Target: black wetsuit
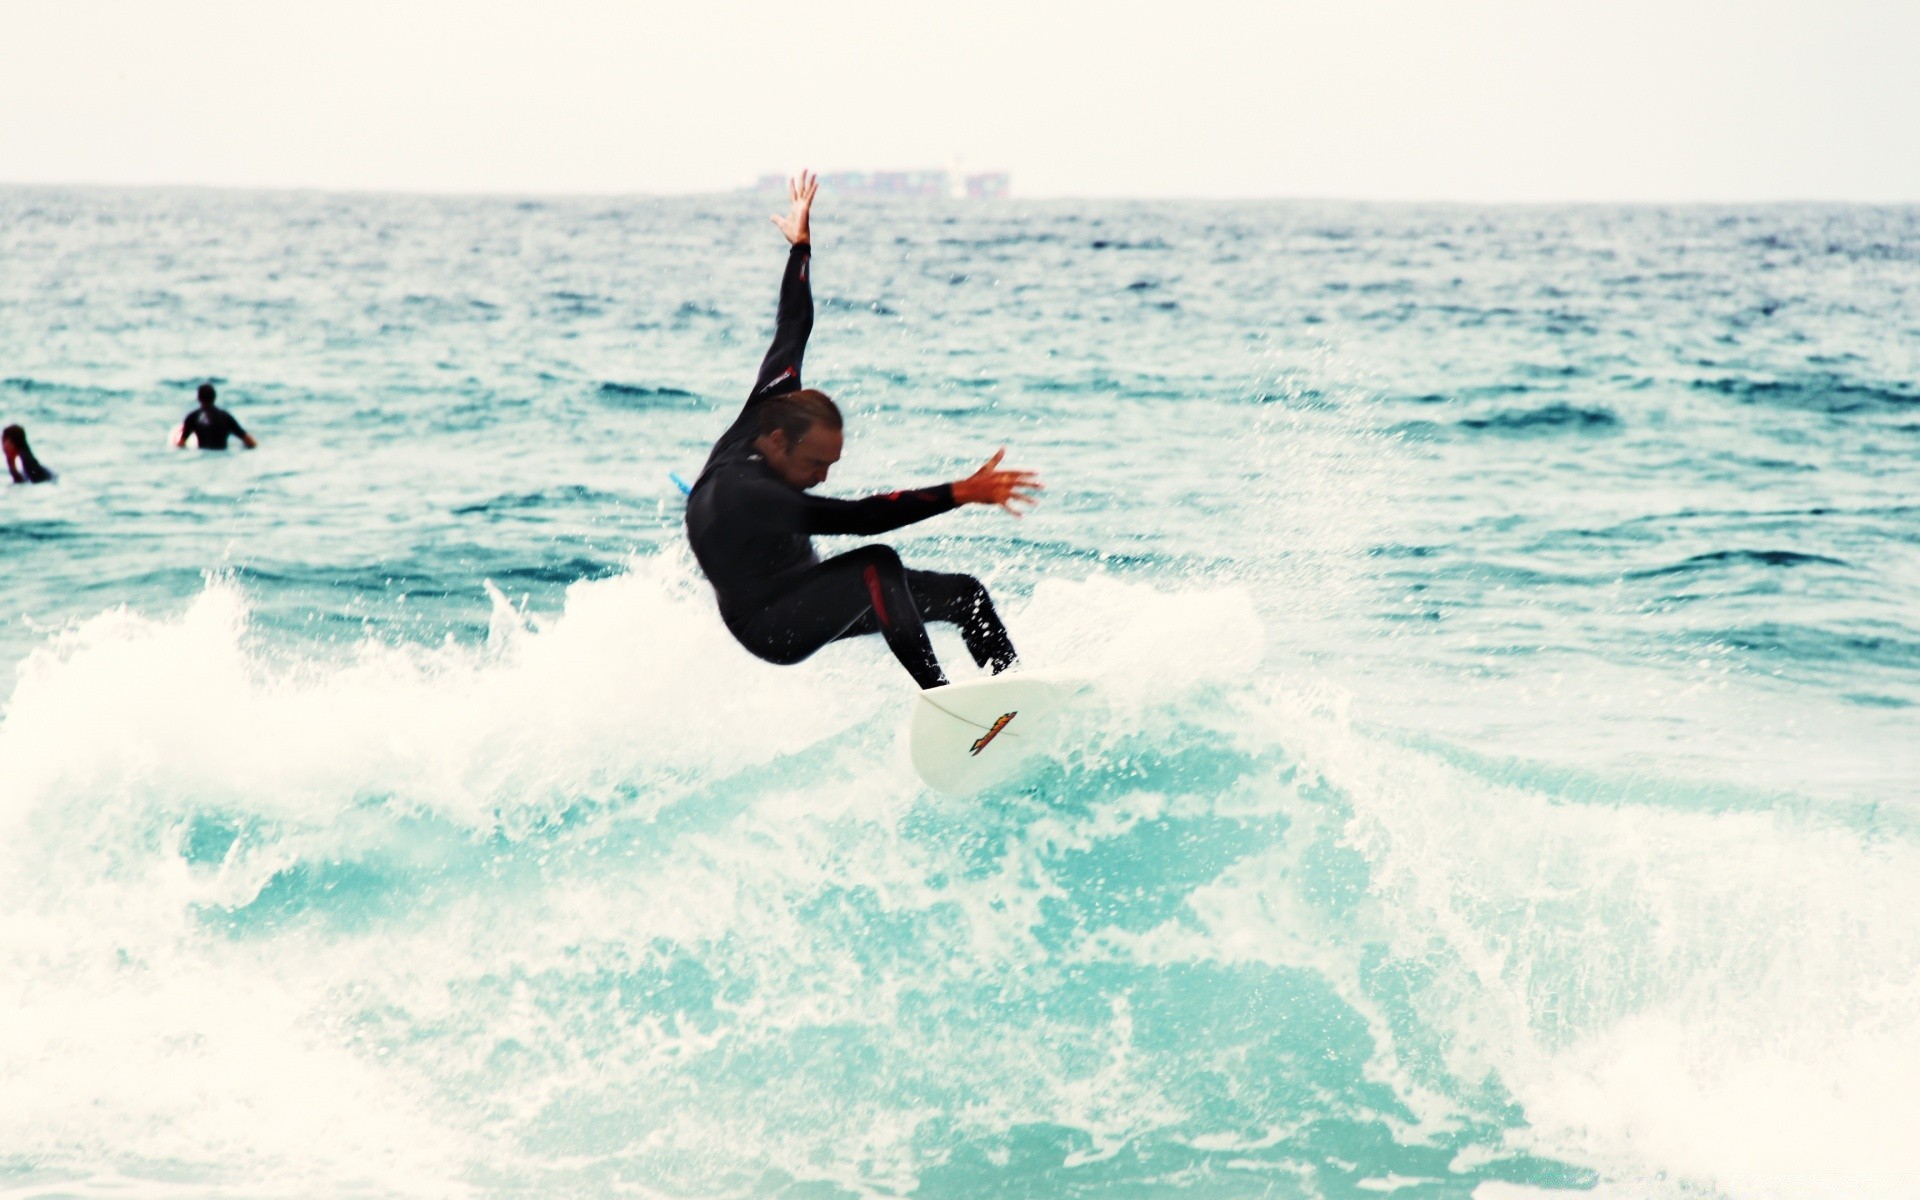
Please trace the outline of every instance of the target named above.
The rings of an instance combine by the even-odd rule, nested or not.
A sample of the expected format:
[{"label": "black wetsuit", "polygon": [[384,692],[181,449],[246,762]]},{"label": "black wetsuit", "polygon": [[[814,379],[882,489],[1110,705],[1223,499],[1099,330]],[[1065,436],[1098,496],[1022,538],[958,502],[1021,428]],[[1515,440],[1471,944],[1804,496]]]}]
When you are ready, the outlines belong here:
[{"label": "black wetsuit", "polygon": [[14,457],[9,456],[7,462],[10,475],[15,483],[32,484],[51,482],[56,478],[55,473],[44,467],[30,451],[20,451],[17,464]]},{"label": "black wetsuit", "polygon": [[715,445],[687,501],[687,529],[694,553],[716,592],[723,621],[745,648],[768,662],[797,663],[838,638],[879,633],[922,689],[946,683],[922,621],[928,618],[957,624],[975,663],[998,672],[1014,662],[1014,650],[984,587],[972,576],[907,570],[891,547],[873,544],[821,561],[812,549],[810,534],[881,534],[955,508],[951,485],[887,493],[854,501],[817,497],[793,487],[777,476],[755,449],[760,401],[801,389],[800,370],[814,315],[809,282],[810,249],[804,243],[791,249],[781,285],[775,336],[745,407]]},{"label": "black wetsuit", "polygon": [[187,415],[182,423],[183,442],[188,435],[194,437],[201,450],[226,450],[229,437],[239,437],[244,441],[247,435],[234,417],[223,409],[210,405],[202,405]]}]

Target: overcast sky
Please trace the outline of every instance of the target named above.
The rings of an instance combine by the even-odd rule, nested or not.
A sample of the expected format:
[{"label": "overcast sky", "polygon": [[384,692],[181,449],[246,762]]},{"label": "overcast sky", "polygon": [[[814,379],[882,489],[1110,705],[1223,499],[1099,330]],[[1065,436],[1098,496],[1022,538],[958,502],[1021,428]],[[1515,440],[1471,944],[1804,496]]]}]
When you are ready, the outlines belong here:
[{"label": "overcast sky", "polygon": [[0,182],[150,183],[486,192],[690,192],[732,189],[779,170],[951,166],[1012,171],[1016,195],[1253,196],[1487,200],[1920,200],[1920,3],[1915,0],[1527,0],[1364,0],[1059,4],[1041,0],[702,2],[419,0],[0,0]]}]

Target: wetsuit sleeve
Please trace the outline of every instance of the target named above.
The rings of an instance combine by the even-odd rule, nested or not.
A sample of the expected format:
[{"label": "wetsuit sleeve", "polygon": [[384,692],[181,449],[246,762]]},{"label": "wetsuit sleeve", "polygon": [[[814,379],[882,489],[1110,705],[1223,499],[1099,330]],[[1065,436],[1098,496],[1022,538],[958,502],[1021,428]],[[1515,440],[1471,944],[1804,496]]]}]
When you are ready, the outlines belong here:
[{"label": "wetsuit sleeve", "polygon": [[221,415],[229,435],[245,439],[247,434],[235,418],[229,413],[223,410]]},{"label": "wetsuit sleeve", "polygon": [[779,532],[814,535],[851,534],[868,535],[891,531],[952,510],[956,505],[950,484],[881,494],[856,500],[821,497],[801,493],[771,480],[757,489],[752,503],[768,526]]},{"label": "wetsuit sleeve", "polygon": [[814,312],[810,284],[810,243],[800,243],[791,248],[780,286],[775,335],[761,365],[749,402],[801,389],[801,368],[807,343],[813,326]]},{"label": "wetsuit sleeve", "polygon": [[708,459],[708,468],[724,453],[751,442],[757,435],[757,404],[762,400],[800,389],[801,366],[814,315],[810,284],[810,245],[803,243],[791,248],[781,283],[774,338],[762,364],[752,393],[734,421],[715,443]]}]

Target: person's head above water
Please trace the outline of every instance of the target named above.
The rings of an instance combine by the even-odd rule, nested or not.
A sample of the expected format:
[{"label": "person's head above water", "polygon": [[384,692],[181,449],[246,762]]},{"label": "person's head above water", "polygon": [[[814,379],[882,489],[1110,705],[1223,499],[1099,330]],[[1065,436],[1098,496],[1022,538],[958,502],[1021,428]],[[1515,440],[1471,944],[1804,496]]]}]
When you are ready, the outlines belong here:
[{"label": "person's head above water", "polygon": [[810,388],[773,397],[761,403],[758,416],[759,435],[753,444],[777,476],[795,489],[805,491],[826,481],[831,467],[839,461],[843,447],[843,420],[839,408],[826,394]]},{"label": "person's head above water", "polygon": [[0,446],[8,457],[21,457],[31,461],[35,458],[30,448],[24,428],[17,424],[11,424],[0,430]]},{"label": "person's head above water", "polygon": [[216,393],[214,386],[209,383],[204,383],[199,386],[197,394],[199,403],[206,406],[211,406],[215,403]]}]

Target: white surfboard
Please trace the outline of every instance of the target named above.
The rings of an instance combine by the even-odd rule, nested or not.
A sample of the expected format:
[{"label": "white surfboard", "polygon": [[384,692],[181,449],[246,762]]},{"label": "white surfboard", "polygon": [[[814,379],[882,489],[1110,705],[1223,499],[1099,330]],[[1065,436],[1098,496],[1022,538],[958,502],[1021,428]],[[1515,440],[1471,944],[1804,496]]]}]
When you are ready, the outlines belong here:
[{"label": "white surfboard", "polygon": [[929,787],[948,794],[966,795],[1008,777],[1031,755],[1044,748],[1061,707],[1083,686],[1078,682],[1032,675],[1005,674],[918,692],[909,733],[912,764]]}]

